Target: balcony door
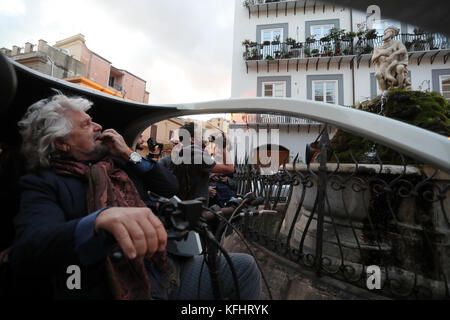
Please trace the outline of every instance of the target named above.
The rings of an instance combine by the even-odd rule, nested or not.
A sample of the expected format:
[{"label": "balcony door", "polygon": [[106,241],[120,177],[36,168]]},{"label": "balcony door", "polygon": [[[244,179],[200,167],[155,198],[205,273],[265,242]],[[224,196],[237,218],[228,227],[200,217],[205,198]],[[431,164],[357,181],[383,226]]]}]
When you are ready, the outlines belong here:
[{"label": "balcony door", "polygon": [[316,38],[314,39],[319,40],[329,34],[331,29],[335,27],[335,25],[333,24],[325,24],[323,25],[313,25],[310,27],[310,31],[311,37]]},{"label": "balcony door", "polygon": [[[262,51],[263,59],[264,59],[269,55],[275,58],[275,52],[277,51],[281,51],[281,43],[283,40],[283,28],[276,28],[272,29],[265,29],[261,31],[261,37],[263,46]],[[280,41],[280,44],[272,44],[273,41]],[[264,45],[265,41],[267,44],[267,40],[270,44],[268,44]]]}]

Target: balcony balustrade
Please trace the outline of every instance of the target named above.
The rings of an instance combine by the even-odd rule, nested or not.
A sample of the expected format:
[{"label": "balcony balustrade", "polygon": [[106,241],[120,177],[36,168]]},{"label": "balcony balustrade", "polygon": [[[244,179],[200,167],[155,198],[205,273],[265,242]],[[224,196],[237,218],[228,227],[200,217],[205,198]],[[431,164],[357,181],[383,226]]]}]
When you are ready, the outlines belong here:
[{"label": "balcony balustrade", "polygon": [[258,125],[262,124],[273,125],[310,125],[321,124],[309,119],[293,117],[280,115],[260,114],[245,114],[241,117],[243,124],[250,125]]},{"label": "balcony balustrade", "polygon": [[[243,54],[244,60],[262,60],[297,59],[305,59],[317,57],[352,56],[358,56],[366,54],[372,54],[374,48],[383,44],[382,36],[378,36],[373,39],[362,38],[358,39],[344,38],[340,40],[316,40],[305,42],[289,42],[267,41],[262,43],[250,42],[244,44],[245,50]],[[408,52],[420,52],[450,50],[450,39],[443,35],[434,33],[432,34],[400,34],[394,38],[402,41]]]}]

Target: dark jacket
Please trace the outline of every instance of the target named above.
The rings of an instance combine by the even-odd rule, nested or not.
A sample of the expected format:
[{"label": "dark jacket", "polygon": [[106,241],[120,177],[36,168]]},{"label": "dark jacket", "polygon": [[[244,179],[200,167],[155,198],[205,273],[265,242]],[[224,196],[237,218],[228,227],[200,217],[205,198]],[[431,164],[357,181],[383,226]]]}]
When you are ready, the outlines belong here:
[{"label": "dark jacket", "polygon": [[[92,266],[83,266],[78,260],[74,245],[74,232],[78,222],[81,218],[89,214],[86,201],[87,182],[77,178],[58,175],[48,170],[22,176],[20,183],[22,191],[20,211],[15,221],[16,235],[14,246],[10,258],[13,274],[14,291],[12,295],[31,296],[35,299],[46,297],[51,294],[53,298],[61,299],[70,298],[96,299],[101,298],[110,298],[105,271],[104,259]],[[149,171],[144,174],[138,171],[133,164],[118,160],[115,163],[126,172],[134,183],[142,199],[148,204],[149,200],[147,190],[153,191],[163,196],[170,197],[178,192],[178,183],[175,177],[165,168],[157,164]],[[66,284],[68,277],[67,268],[71,265],[77,265],[81,267],[81,290],[68,290]]]}]

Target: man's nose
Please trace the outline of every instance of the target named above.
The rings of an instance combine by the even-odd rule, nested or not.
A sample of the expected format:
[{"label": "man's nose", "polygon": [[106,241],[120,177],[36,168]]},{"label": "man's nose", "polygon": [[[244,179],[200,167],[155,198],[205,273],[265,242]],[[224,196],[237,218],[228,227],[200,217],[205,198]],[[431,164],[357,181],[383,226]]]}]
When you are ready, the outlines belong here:
[{"label": "man's nose", "polygon": [[94,127],[95,125],[94,130],[94,131],[98,132],[96,131],[102,131],[102,126],[99,124],[94,122]]}]

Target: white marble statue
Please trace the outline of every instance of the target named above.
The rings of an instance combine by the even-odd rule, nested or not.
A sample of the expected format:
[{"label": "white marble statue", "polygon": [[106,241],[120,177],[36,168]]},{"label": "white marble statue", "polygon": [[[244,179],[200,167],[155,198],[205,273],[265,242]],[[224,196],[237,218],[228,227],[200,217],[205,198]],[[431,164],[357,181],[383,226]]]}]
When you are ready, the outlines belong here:
[{"label": "white marble statue", "polygon": [[408,54],[406,48],[400,40],[392,40],[400,31],[395,27],[391,26],[385,29],[383,39],[384,44],[378,47],[375,47],[371,60],[376,70],[375,76],[377,80],[379,88],[382,93],[389,89],[398,88],[410,89],[411,85],[407,78]]}]

